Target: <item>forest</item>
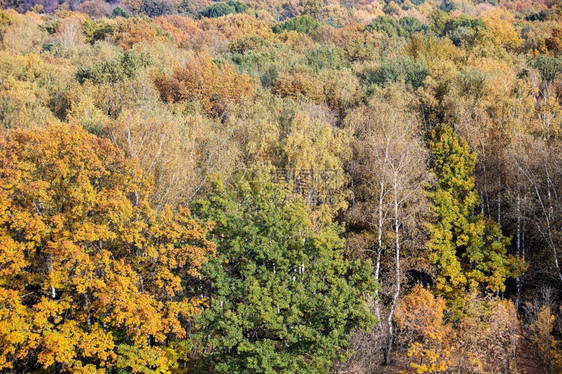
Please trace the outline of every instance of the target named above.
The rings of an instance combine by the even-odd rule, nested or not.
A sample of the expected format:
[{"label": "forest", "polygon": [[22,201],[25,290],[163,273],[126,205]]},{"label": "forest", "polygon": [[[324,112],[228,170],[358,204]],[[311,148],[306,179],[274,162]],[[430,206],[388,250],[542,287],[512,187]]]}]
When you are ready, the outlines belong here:
[{"label": "forest", "polygon": [[562,374],[562,2],[551,0],[0,0],[0,373],[103,373],[114,374],[245,373],[364,374],[395,373]]}]

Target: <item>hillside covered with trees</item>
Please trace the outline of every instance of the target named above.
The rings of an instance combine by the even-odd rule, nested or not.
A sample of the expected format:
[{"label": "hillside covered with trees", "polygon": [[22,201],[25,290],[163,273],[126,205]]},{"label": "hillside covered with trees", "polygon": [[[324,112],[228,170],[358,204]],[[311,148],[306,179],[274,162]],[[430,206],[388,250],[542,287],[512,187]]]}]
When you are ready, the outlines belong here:
[{"label": "hillside covered with trees", "polygon": [[227,0],[0,0],[0,373],[334,373],[341,374],[384,373],[562,373],[562,4],[555,0]]}]

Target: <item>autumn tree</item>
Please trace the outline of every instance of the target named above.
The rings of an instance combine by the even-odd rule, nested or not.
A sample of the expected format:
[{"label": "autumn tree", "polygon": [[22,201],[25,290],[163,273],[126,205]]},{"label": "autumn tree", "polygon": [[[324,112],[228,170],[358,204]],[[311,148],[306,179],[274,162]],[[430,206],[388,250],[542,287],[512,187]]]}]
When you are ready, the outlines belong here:
[{"label": "autumn tree", "polygon": [[562,342],[558,340],[555,334],[556,316],[552,312],[551,308],[547,305],[543,305],[537,308],[537,305],[527,305],[527,311],[531,320],[528,329],[527,335],[529,338],[535,354],[544,365],[544,372],[550,374],[562,370]]},{"label": "autumn tree", "polygon": [[517,354],[521,333],[520,324],[512,301],[495,297],[490,295],[482,297],[476,292],[471,292],[464,295],[464,302],[462,311],[463,317],[454,323],[454,335],[451,346],[453,351],[451,358],[450,368],[457,371],[466,372],[505,373],[515,371],[517,367]]},{"label": "autumn tree", "polygon": [[403,280],[404,266],[403,261],[404,252],[412,253],[420,236],[421,227],[418,223],[420,218],[424,213],[425,202],[423,185],[428,177],[425,167],[426,155],[416,117],[407,113],[407,104],[396,101],[391,91],[388,96],[371,102],[368,108],[363,108],[352,113],[349,119],[349,125],[354,132],[353,145],[354,157],[349,163],[349,169],[354,182],[354,203],[347,214],[348,221],[354,232],[349,237],[356,252],[373,258],[375,265],[374,271],[376,280],[382,279],[386,269],[389,275],[385,277],[382,300],[387,302],[386,308],[375,300],[375,313],[380,321],[378,327],[380,336],[385,342],[383,348],[386,363],[390,364],[394,338],[394,315]]},{"label": "autumn tree", "polygon": [[352,328],[372,326],[374,320],[364,300],[373,296],[375,285],[370,264],[348,261],[343,256],[340,226],[330,224],[317,233],[312,232],[309,211],[301,198],[292,196],[287,185],[272,183],[269,171],[262,168],[254,173],[239,176],[229,188],[217,182],[207,198],[196,203],[193,209],[198,216],[218,222],[211,234],[217,241],[217,257],[202,267],[203,286],[201,292],[209,296],[210,302],[197,320],[203,352],[199,367],[205,372],[210,369],[226,373],[239,372],[324,373],[333,365],[333,359],[343,356]]},{"label": "autumn tree", "polygon": [[91,372],[99,370],[122,370],[130,372],[164,372],[177,365],[178,355],[170,355],[169,347],[176,346],[186,335],[185,323],[198,311],[201,300],[185,292],[191,279],[198,276],[200,267],[214,251],[214,245],[206,239],[209,227],[197,224],[187,210],[173,213],[170,209],[157,216],[146,201],[151,186],[132,160],[125,159],[109,140],[96,137],[77,127],[65,125],[52,126],[41,129],[9,131],[0,136],[0,369],[17,372],[40,369],[60,371]]},{"label": "autumn tree", "polygon": [[416,285],[409,294],[403,297],[398,304],[394,319],[400,331],[402,338],[408,344],[408,352],[409,372],[420,374],[425,373],[441,373],[446,371],[451,363],[451,327],[445,323],[444,313],[446,306],[446,300],[440,297],[435,297],[431,292],[420,285]]},{"label": "autumn tree", "polygon": [[222,132],[216,120],[208,118],[202,114],[184,115],[171,113],[166,107],[139,108],[125,110],[117,119],[106,124],[101,132],[110,138],[118,148],[124,151],[125,155],[135,158],[143,172],[153,176],[154,186],[148,200],[155,210],[160,211],[167,205],[185,205],[192,201],[205,185],[208,173],[221,173],[226,176],[237,160],[237,149]]},{"label": "autumn tree", "polygon": [[219,66],[208,55],[204,53],[193,58],[182,68],[176,69],[171,77],[158,75],[155,80],[156,85],[161,95],[162,99],[168,102],[197,102],[205,113],[212,116],[221,116],[226,110],[228,105],[239,101],[242,96],[252,96],[255,92],[255,85],[246,74],[238,74],[231,64],[225,63]]},{"label": "autumn tree", "polygon": [[448,126],[442,125],[434,128],[430,135],[429,146],[432,153],[431,165],[436,181],[428,193],[436,220],[428,225],[430,236],[428,244],[430,260],[438,267],[437,289],[453,306],[462,300],[463,293],[473,288],[499,293],[504,291],[506,279],[516,274],[518,262],[515,257],[507,254],[506,246],[510,240],[503,235],[499,225],[475,211],[480,203],[478,192],[474,188],[473,171],[476,160],[476,156],[469,148],[467,143]]}]

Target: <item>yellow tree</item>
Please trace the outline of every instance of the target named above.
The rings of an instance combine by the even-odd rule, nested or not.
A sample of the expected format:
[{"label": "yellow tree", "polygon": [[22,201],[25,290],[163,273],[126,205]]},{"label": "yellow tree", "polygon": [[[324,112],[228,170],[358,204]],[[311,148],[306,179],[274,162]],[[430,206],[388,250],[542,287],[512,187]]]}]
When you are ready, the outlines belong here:
[{"label": "yellow tree", "polygon": [[450,340],[451,330],[449,326],[444,323],[444,314],[446,303],[444,299],[439,297],[435,298],[433,294],[419,285],[417,285],[398,303],[394,320],[403,334],[411,336],[408,352],[410,367],[409,373],[438,373],[445,372],[451,363],[451,344]]},{"label": "yellow tree", "polygon": [[188,296],[185,287],[215,248],[206,238],[209,227],[202,227],[193,220],[187,210],[174,214],[169,210],[157,216],[147,203],[150,184],[131,160],[125,159],[109,140],[96,137],[79,128],[66,125],[53,125],[42,129],[9,131],[0,137],[0,370],[27,371],[41,368],[59,371],[93,372],[116,368],[132,372],[166,372],[175,365],[176,358],[168,353],[167,346],[187,335],[182,323],[196,313],[201,300]]}]

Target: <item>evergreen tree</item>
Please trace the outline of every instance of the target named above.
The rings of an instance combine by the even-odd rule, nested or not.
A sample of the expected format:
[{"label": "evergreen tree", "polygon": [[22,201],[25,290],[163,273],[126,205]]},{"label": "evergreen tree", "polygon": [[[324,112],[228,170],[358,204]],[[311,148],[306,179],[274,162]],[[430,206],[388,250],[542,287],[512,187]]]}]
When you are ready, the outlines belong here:
[{"label": "evergreen tree", "polygon": [[432,169],[435,179],[435,183],[428,193],[436,219],[433,223],[429,224],[430,240],[428,244],[430,259],[438,267],[437,290],[453,305],[458,305],[467,290],[477,288],[494,292],[505,291],[505,279],[514,275],[517,263],[516,258],[507,254],[506,247],[509,243],[509,239],[503,235],[500,226],[495,222],[476,212],[480,199],[474,185],[473,173],[476,161],[476,155],[470,149],[467,143],[449,126],[436,126],[430,135],[429,146],[432,156]]},{"label": "evergreen tree", "polygon": [[346,261],[342,252],[344,241],[340,238],[341,226],[331,225],[316,233],[312,230],[308,209],[302,200],[291,195],[288,186],[273,183],[268,172],[261,171],[251,178],[239,177],[231,188],[225,188],[217,182],[207,199],[194,203],[194,210],[199,217],[217,222],[212,234],[218,246],[216,258],[203,267],[203,293],[209,297],[208,305],[199,318],[199,334],[205,349],[198,367],[203,373],[213,369],[217,372],[232,373],[326,373],[334,360],[343,356],[352,329],[357,326],[368,327],[375,322],[364,298],[374,294],[375,284],[372,275],[372,264]]}]

